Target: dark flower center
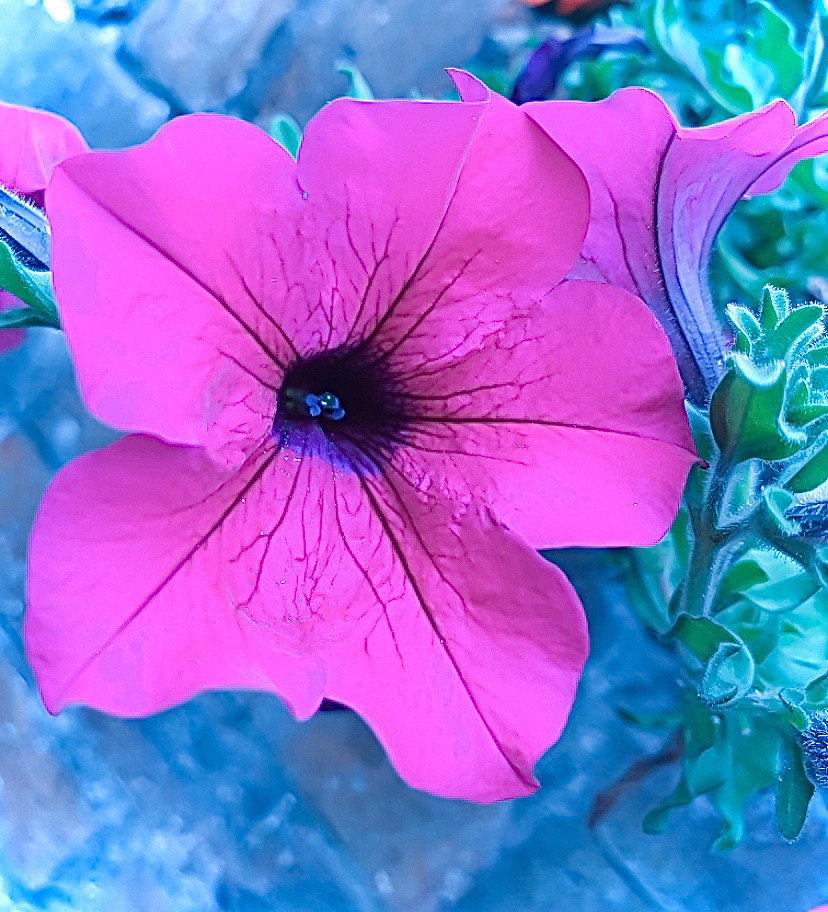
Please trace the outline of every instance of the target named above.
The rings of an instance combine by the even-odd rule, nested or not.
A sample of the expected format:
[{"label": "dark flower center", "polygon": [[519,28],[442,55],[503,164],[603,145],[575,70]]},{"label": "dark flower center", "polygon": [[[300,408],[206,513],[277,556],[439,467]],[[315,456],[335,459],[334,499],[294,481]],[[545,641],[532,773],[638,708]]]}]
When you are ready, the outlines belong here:
[{"label": "dark flower center", "polygon": [[392,376],[382,358],[363,348],[344,348],[314,355],[295,362],[287,371],[277,398],[277,407],[274,422],[274,434],[297,433],[317,425],[330,441],[352,453],[357,453],[373,462],[386,457],[394,446],[402,442],[409,416],[402,387]]}]

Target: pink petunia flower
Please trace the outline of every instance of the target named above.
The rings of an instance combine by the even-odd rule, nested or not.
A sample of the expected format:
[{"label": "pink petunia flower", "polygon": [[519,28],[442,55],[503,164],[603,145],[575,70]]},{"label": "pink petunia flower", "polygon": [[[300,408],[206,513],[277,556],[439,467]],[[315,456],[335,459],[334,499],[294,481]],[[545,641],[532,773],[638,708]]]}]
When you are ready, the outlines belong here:
[{"label": "pink petunia flower", "polygon": [[[0,185],[13,191],[42,209],[44,191],[56,166],[67,157],[87,150],[87,146],[76,128],[59,116],[43,111],[30,109],[0,102]],[[10,350],[22,341],[23,330],[0,330],[0,353]],[[0,290],[0,312],[21,306],[21,301],[7,292]]]},{"label": "pink petunia flower", "polygon": [[311,716],[325,696],[353,708],[371,725],[406,782],[440,795],[487,801],[529,794],[538,786],[531,768],[562,731],[588,648],[582,606],[562,573],[533,550],[553,546],[650,544],[667,531],[694,456],[677,371],[666,338],[645,306],[625,292],[592,282],[561,282],[582,244],[588,218],[588,193],[580,171],[519,109],[464,74],[455,74],[466,102],[332,102],[308,124],[297,162],[255,126],[212,114],[175,118],[143,147],[76,157],[58,169],[49,191],[56,292],[83,396],[96,417],[133,434],[60,470],[43,500],[31,539],[25,635],[29,657],[50,712],[75,701],[125,716],[139,716],[171,706],[209,688],[240,687],[276,692],[299,719]]},{"label": "pink petunia flower", "polygon": [[642,88],[624,88],[600,102],[552,101],[527,104],[523,109],[578,163],[589,181],[592,205],[590,225],[577,265],[570,276],[605,281],[638,295],[651,307],[669,335],[690,396],[699,403],[705,402],[723,372],[725,343],[712,303],[707,274],[712,246],[724,220],[741,197],[775,190],[796,162],[828,151],[828,114],[798,128],[793,110],[785,101],[777,101],[759,110],[704,128],[680,128],[664,102],[655,94]]}]

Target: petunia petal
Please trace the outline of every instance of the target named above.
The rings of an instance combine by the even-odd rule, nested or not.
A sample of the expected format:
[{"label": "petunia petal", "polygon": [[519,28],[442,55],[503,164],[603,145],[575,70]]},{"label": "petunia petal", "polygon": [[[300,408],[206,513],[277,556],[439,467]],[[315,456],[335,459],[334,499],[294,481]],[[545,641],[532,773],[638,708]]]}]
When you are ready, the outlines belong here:
[{"label": "petunia petal", "polygon": [[393,295],[437,232],[480,117],[475,104],[396,102],[365,104],[344,100],[329,105],[309,124],[297,163],[261,130],[230,118],[204,114],[176,118],[143,147],[115,153],[89,153],[60,169],[50,189],[48,204],[54,235],[54,277],[61,313],[86,403],[99,418],[121,429],[150,432],[181,444],[207,443],[205,428],[234,403],[245,400],[249,414],[224,416],[222,424],[255,442],[273,415],[272,395],[286,366],[299,355],[338,346],[374,305],[372,295]]},{"label": "petunia petal", "polygon": [[[365,103],[341,98],[327,106],[308,123],[298,154],[297,178],[308,200],[308,231],[324,239],[316,257],[326,275],[321,294],[317,269],[312,290],[304,292],[316,310],[323,309],[327,319],[312,321],[310,329],[297,328],[300,349],[333,348],[363,336],[380,320],[390,304],[404,292],[441,230],[449,207],[458,192],[458,181],[486,123],[487,99],[476,99],[467,103],[391,101]],[[308,279],[296,274],[291,281],[304,290]]]},{"label": "petunia petal", "polygon": [[[361,472],[327,448],[323,435],[312,432],[262,448],[235,474],[219,468],[201,449],[171,446],[149,437],[132,435],[59,471],[42,504],[31,541],[25,629],[27,652],[47,707],[54,712],[75,701],[127,717],[162,710],[211,687],[241,687],[276,692],[300,718],[313,712],[324,694],[354,706],[379,733],[399,771],[414,785],[441,794],[487,801],[533,791],[532,763],[560,735],[586,653],[586,629],[579,603],[563,575],[474,504],[469,508],[415,491],[404,461]],[[436,738],[447,739],[439,751],[424,751]]]},{"label": "petunia petal", "polygon": [[[281,696],[296,715],[306,717],[318,707],[325,675],[315,657],[285,649],[275,628],[257,622],[251,614],[239,609],[229,593],[225,563],[260,533],[261,519],[245,501],[261,498],[262,478],[272,469],[274,454],[263,450],[235,475],[220,469],[199,449],[169,446],[151,437],[133,436],[78,459],[59,472],[47,492],[36,519],[30,545],[25,634],[27,652],[48,710],[56,712],[74,701],[124,716],[139,716],[164,709],[209,688],[238,687],[268,690]],[[269,502],[279,503],[274,491]]]},{"label": "petunia petal", "polygon": [[581,605],[564,575],[473,503],[466,509],[441,498],[418,493],[398,467],[388,466],[379,477],[365,479],[366,494],[380,525],[382,539],[367,566],[384,604],[384,618],[363,641],[331,645],[326,695],[355,709],[375,731],[400,775],[411,785],[442,796],[486,802],[530,794],[538,786],[532,772],[535,761],[558,738],[568,715],[587,650],[587,630]]},{"label": "petunia petal", "polygon": [[0,135],[2,139],[2,152],[0,156],[0,184],[19,193],[31,196],[41,193],[47,186],[55,167],[66,158],[86,150],[87,146],[78,130],[71,124],[55,114],[0,102]]},{"label": "petunia petal", "polygon": [[426,346],[432,354],[438,344],[444,353],[463,353],[475,340],[475,328],[485,332],[493,325],[507,322],[521,299],[528,294],[540,296],[554,287],[571,267],[582,244],[589,216],[589,194],[581,171],[517,106],[487,90],[467,73],[453,73],[461,95],[474,105],[485,104],[481,128],[470,148],[452,200],[435,241],[413,271],[404,292],[386,301],[386,308],[367,339],[375,348],[414,369]]},{"label": "petunia petal", "polygon": [[750,186],[749,193],[753,195],[770,192],[778,188],[784,180],[792,167],[799,161],[828,152],[828,113],[824,113],[812,121],[797,128],[791,141],[770,167]]},{"label": "petunia petal", "polygon": [[240,426],[240,437],[257,441],[272,419],[274,390],[292,351],[273,312],[265,308],[263,292],[274,256],[274,213],[290,199],[298,199],[291,157],[257,127],[217,115],[195,115],[171,120],[148,144],[126,151],[89,153],[71,160],[57,170],[46,200],[53,232],[53,273],[59,307],[86,404],[99,419],[120,429],[150,432],[183,445],[205,443],[208,425]]},{"label": "petunia petal", "polygon": [[406,381],[410,407],[418,415],[406,442],[449,492],[484,491],[497,516],[538,547],[637,545],[653,544],[665,533],[676,513],[687,472],[696,458],[684,410],[681,381],[665,335],[643,303],[626,292],[597,282],[567,281],[539,302],[527,300],[509,322],[480,330],[480,343],[462,358],[437,360],[431,369],[414,370]]},{"label": "petunia petal", "polygon": [[721,375],[725,345],[712,305],[706,275],[711,246],[726,216],[740,197],[776,163],[793,138],[795,121],[792,110],[783,102],[776,102],[758,111],[703,129],[680,129],[661,98],[645,89],[631,88],[617,91],[607,100],[598,103],[559,101],[532,103],[523,108],[584,170],[590,185],[593,206],[591,221],[580,263],[572,275],[611,282],[645,299],[668,333],[691,397],[703,403]]}]

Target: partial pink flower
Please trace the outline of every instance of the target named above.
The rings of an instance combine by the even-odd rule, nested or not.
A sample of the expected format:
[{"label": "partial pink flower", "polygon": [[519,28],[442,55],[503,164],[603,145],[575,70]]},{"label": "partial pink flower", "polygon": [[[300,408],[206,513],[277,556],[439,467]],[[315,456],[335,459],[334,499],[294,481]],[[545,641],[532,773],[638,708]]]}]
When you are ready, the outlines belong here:
[{"label": "partial pink flower", "polygon": [[[87,146],[76,128],[59,116],[43,111],[30,109],[0,102],[0,184],[42,208],[44,193],[55,167],[67,157],[86,150]],[[10,350],[23,340],[23,330],[0,330],[0,353]],[[0,289],[0,312],[21,306],[21,302],[14,296]]]},{"label": "partial pink flower", "polygon": [[712,246],[724,220],[741,197],[775,190],[796,162],[828,151],[828,114],[798,129],[794,113],[787,103],[779,100],[759,110],[704,128],[680,128],[662,99],[646,89],[625,87],[601,102],[551,101],[528,104],[523,109],[578,163],[589,181],[592,205],[591,218],[585,244],[571,276],[608,282],[640,296],[654,312],[669,335],[690,396],[698,403],[705,402],[723,372],[725,341],[713,307],[707,276]]},{"label": "partial pink flower", "polygon": [[458,73],[467,102],[334,101],[309,123],[296,162],[256,127],[218,115],[177,117],[143,147],[77,156],[57,169],[49,194],[55,288],[83,397],[97,418],[133,434],[60,470],[43,500],[31,539],[25,635],[29,657],[49,711],[77,702],[128,717],[155,712],[213,687],[253,688],[278,694],[298,718],[307,718],[326,697],[352,707],[371,725],[404,780],[436,794],[487,802],[534,791],[533,765],[563,729],[588,649],[582,606],[562,572],[535,553],[537,546],[651,544],[667,531],[694,455],[683,408],[681,383],[666,338],[645,306],[625,292],[587,281],[562,282],[581,246],[588,221],[588,193],[581,172],[518,108]]}]

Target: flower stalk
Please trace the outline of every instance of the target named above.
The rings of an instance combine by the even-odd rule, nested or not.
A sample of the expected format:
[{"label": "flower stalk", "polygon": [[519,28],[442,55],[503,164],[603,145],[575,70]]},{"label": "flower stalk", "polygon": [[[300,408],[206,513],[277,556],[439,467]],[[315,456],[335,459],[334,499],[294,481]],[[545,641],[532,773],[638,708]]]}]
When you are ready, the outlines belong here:
[{"label": "flower stalk", "polygon": [[[811,507],[827,497],[828,467],[823,465],[828,392],[822,365],[825,357],[824,310],[818,305],[793,306],[785,292],[768,286],[755,309],[733,305],[727,310],[736,336],[725,375],[713,395],[708,412],[688,406],[698,450],[707,468],[694,467],[685,492],[684,513],[659,555],[677,586],[662,609],[650,609],[641,618],[666,616],[666,623],[655,627],[680,655],[688,681],[678,731],[685,749],[681,777],[674,793],[648,816],[644,827],[655,832],[665,827],[670,810],[706,794],[720,811],[724,824],[716,847],[729,848],[740,840],[742,807],[750,794],[777,782],[777,824],[784,838],[794,839],[803,827],[814,786],[825,784],[814,772],[823,760],[810,758],[823,742],[810,734],[822,725],[828,703],[828,641],[813,632],[824,629],[828,598],[821,546],[828,534],[816,520],[805,530],[798,517],[805,505]],[[742,782],[737,799],[727,783]],[[705,771],[711,767],[718,772],[712,779]]]}]

